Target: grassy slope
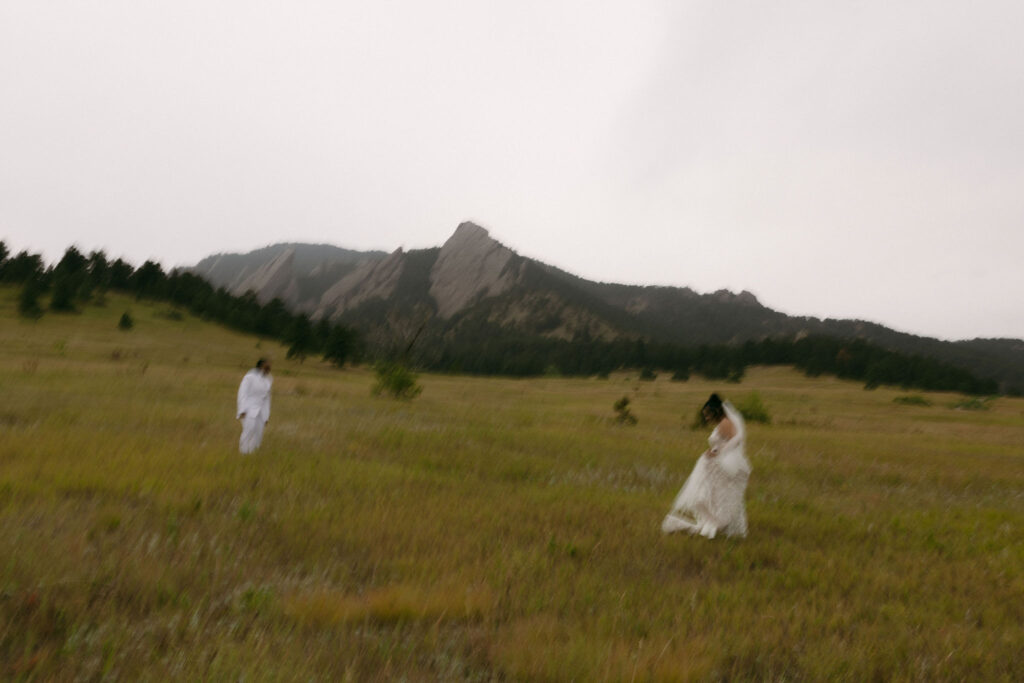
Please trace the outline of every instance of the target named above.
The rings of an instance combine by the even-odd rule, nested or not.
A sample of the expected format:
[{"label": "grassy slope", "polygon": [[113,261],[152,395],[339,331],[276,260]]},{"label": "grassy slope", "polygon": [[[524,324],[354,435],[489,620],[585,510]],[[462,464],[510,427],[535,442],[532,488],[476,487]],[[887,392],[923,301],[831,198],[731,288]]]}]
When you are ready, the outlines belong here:
[{"label": "grassy slope", "polygon": [[[162,318],[165,309],[111,296],[107,307],[25,323],[14,316],[15,290],[0,287],[0,677],[226,678],[323,679],[652,679],[677,678],[1024,679],[1024,400],[1000,398],[988,412],[953,411],[954,395],[928,394],[932,407],[893,404],[898,392],[825,379],[809,380],[785,369],[753,369],[742,385],[553,379],[523,381],[426,376],[422,396],[409,404],[370,397],[370,373],[285,361],[282,348],[195,321]],[[749,450],[754,470],[748,497],[751,536],[743,541],[660,536],[657,525],[704,444],[705,435],[683,427],[713,388],[739,399],[757,389],[776,423],[750,426]],[[277,355],[274,410],[262,451],[252,458],[238,456],[233,394],[245,368],[266,351]],[[612,402],[627,393],[641,422],[634,429],[610,425]],[[119,315],[130,306],[137,322],[131,333],[116,330]]]}]

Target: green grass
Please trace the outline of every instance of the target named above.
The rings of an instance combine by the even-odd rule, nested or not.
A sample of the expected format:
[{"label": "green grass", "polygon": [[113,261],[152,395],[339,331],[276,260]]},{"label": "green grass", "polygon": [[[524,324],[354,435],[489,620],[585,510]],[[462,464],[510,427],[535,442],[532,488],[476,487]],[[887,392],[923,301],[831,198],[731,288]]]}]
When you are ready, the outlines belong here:
[{"label": "green grass", "polygon": [[[606,380],[511,380],[422,375],[423,393],[412,402],[371,396],[374,373],[286,360],[283,348],[117,296],[79,315],[48,314],[34,323],[15,317],[16,290],[0,287],[0,678],[30,679],[537,680],[909,680],[1024,680],[1024,399],[997,398],[982,411],[953,409],[965,397],[922,393],[931,406],[894,402],[902,393],[776,369],[752,369],[739,386],[615,375]],[[740,398],[756,391],[773,421],[750,425],[748,452],[754,468],[748,493],[748,540],[662,537],[659,522],[705,444],[706,433],[688,429],[694,412],[712,390]],[[257,355],[275,355],[274,410],[261,451],[247,458],[237,454],[238,425],[233,419],[236,384]],[[633,428],[616,425],[612,405],[625,394],[639,421]],[[116,326],[127,308],[136,323],[130,332]]]}]

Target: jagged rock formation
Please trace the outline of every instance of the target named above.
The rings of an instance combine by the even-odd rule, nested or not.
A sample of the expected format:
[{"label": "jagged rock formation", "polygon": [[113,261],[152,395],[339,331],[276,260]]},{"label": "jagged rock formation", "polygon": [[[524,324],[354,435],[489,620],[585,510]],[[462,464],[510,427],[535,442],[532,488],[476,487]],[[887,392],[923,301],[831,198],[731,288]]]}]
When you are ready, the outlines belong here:
[{"label": "jagged rock formation", "polygon": [[314,318],[331,317],[352,309],[367,301],[376,298],[386,300],[395,292],[405,265],[405,252],[400,248],[382,260],[368,261],[344,277],[324,293],[314,313]]},{"label": "jagged rock formation", "polygon": [[234,291],[243,292],[253,291],[256,295],[257,300],[264,304],[275,298],[279,298],[288,303],[297,304],[298,292],[298,286],[293,270],[295,250],[289,247],[270,261],[243,275],[240,281],[234,287]]},{"label": "jagged rock formation", "polygon": [[512,251],[491,238],[486,229],[469,222],[463,222],[442,247],[430,274],[430,294],[436,303],[438,314],[442,319],[449,319],[474,301],[503,294],[519,282],[523,274],[523,260]]},{"label": "jagged rock formation", "polygon": [[223,287],[236,296],[252,291],[263,304],[276,297],[293,309],[312,312],[318,304],[324,291],[347,274],[362,264],[384,258],[384,252],[360,252],[322,244],[277,244],[245,254],[218,254],[205,258],[189,270],[204,277],[216,286]]}]

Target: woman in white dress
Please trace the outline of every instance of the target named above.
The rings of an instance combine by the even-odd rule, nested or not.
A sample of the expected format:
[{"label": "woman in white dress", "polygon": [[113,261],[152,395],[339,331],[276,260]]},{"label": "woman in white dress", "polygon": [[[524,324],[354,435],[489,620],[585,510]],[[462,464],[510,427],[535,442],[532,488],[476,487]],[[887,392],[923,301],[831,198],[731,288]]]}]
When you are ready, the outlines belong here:
[{"label": "woman in white dress", "polygon": [[662,532],[667,533],[685,531],[694,534],[698,533],[710,539],[720,532],[730,536],[746,537],[747,527],[744,498],[751,467],[745,456],[745,426],[742,416],[728,401],[723,402],[717,394],[712,394],[701,411],[705,421],[716,425],[708,440],[710,447],[699,458],[690,476],[677,496],[668,515],[663,519]]}]

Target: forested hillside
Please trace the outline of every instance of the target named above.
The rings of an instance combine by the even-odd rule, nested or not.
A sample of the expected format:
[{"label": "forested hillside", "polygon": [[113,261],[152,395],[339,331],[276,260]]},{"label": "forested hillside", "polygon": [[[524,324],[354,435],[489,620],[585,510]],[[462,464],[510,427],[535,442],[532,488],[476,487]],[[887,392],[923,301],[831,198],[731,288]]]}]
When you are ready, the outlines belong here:
[{"label": "forested hillside", "polygon": [[[384,253],[334,252],[317,245],[280,245],[243,255],[220,255],[217,262],[238,258],[246,262],[248,275],[213,281],[237,296],[252,292],[263,305],[278,297],[288,309],[340,322],[358,331],[375,354],[403,351],[415,337],[415,360],[433,368],[527,373],[604,371],[611,363],[641,364],[643,357],[619,351],[635,342],[684,348],[686,357],[697,357],[700,346],[729,347],[733,365],[747,363],[739,349],[749,343],[786,343],[810,337],[839,339],[856,349],[875,347],[898,356],[930,358],[993,382],[1000,393],[1024,392],[1024,341],[980,339],[950,342],[899,332],[871,322],[786,315],[762,305],[753,293],[721,291],[702,294],[685,287],[647,286],[592,282],[518,253],[492,238],[486,228],[463,222],[441,247]],[[856,373],[902,383],[907,370],[896,372],[876,354],[869,361],[854,363]],[[686,364],[664,361],[664,354],[655,357],[665,371],[684,374]],[[839,370],[845,364],[834,358],[828,363],[816,359],[811,365]],[[194,272],[218,272],[207,258]],[[962,386],[961,380],[941,381],[942,386]],[[328,257],[348,259],[344,263],[327,261]],[[930,377],[948,373],[928,371]]]},{"label": "forested hillside", "polygon": [[[652,340],[639,335],[608,340],[577,333],[570,337],[544,336],[545,329],[509,331],[481,314],[482,308],[471,306],[446,325],[435,315],[423,290],[415,287],[437,257],[436,249],[410,252],[398,282],[399,298],[369,300],[336,321],[289,310],[279,298],[262,304],[252,292],[237,297],[193,272],[178,270],[167,273],[152,260],[137,268],[121,259],[110,262],[102,251],[84,255],[72,246],[55,266],[46,269],[40,256],[22,252],[11,257],[0,242],[0,281],[20,286],[19,313],[25,317],[73,313],[85,306],[104,305],[107,291],[114,290],[173,305],[168,314],[180,316],[179,309],[235,329],[287,342],[289,358],[317,354],[340,365],[352,361],[395,358],[418,367],[443,372],[521,376],[546,374],[577,375],[603,375],[622,368],[638,369],[649,379],[662,372],[681,382],[693,374],[739,382],[750,365],[792,365],[811,375],[828,374],[861,381],[870,389],[884,384],[985,395],[999,391],[999,383],[933,357],[890,350],[861,339],[844,339],[825,336],[776,336],[734,344],[686,344]],[[361,337],[354,327],[358,320],[405,321],[405,327],[390,323],[391,336]],[[590,305],[599,307],[585,291],[577,294],[580,312]],[[509,303],[524,295],[514,286],[504,296]],[[564,324],[564,318],[552,317],[551,327]],[[614,321],[616,308],[607,312]]]}]

